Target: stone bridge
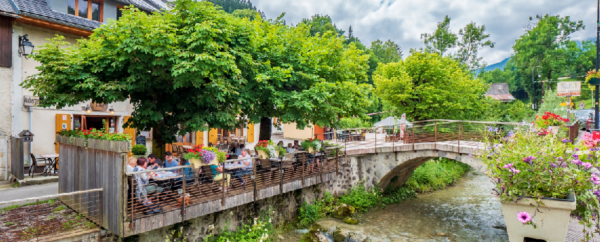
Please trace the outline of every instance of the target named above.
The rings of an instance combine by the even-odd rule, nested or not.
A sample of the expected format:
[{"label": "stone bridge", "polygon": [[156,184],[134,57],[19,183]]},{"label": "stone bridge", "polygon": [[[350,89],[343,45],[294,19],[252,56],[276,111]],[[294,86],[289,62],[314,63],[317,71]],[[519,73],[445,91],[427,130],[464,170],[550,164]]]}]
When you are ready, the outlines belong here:
[{"label": "stone bridge", "polygon": [[[368,187],[376,185],[382,188],[397,188],[402,186],[408,179],[416,168],[432,158],[442,157],[461,162],[469,165],[474,169],[484,172],[487,168],[480,160],[471,156],[484,143],[473,141],[449,141],[405,144],[401,143],[383,142],[379,141],[375,148],[375,139],[371,138],[364,141],[346,142],[346,161],[342,166],[346,168],[342,174],[344,176],[348,175],[347,179],[341,179],[352,185],[363,179]],[[347,190],[340,186],[340,192]]]}]

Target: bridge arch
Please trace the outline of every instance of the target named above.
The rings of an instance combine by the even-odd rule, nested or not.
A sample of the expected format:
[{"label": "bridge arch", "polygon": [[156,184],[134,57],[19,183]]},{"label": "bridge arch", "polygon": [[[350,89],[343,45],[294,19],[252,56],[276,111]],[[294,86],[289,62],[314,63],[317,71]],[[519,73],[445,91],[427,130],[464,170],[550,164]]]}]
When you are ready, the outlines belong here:
[{"label": "bridge arch", "polygon": [[356,160],[359,171],[360,179],[366,181],[367,186],[372,186],[376,185],[381,188],[390,189],[395,189],[404,185],[416,168],[420,166],[424,163],[434,158],[446,158],[464,163],[469,165],[475,170],[486,172],[486,166],[481,161],[467,153],[463,153],[435,150],[418,150],[416,151],[390,152],[373,154],[368,154],[352,157]]}]

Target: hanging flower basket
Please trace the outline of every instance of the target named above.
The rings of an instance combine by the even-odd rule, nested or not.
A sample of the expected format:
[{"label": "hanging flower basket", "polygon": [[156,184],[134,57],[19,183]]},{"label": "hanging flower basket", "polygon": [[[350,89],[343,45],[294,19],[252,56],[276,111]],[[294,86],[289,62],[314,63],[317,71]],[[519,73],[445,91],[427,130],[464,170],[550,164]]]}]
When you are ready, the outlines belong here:
[{"label": "hanging flower basket", "polygon": [[586,79],[587,84],[592,85],[600,85],[600,73],[599,73],[594,70],[588,72],[585,81]]}]

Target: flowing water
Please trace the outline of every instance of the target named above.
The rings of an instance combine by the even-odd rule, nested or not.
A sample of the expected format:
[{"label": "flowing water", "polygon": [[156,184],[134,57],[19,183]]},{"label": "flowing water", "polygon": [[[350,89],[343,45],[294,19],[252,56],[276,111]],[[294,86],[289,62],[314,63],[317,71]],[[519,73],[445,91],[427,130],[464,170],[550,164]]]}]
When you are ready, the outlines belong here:
[{"label": "flowing water", "polygon": [[[508,241],[508,236],[506,231],[500,203],[498,199],[491,194],[491,190],[494,186],[485,175],[469,173],[462,178],[454,185],[442,190],[426,194],[421,194],[415,199],[410,199],[396,205],[390,205],[382,209],[375,210],[355,216],[361,221],[356,225],[343,224],[340,220],[332,218],[324,219],[318,223],[325,228],[337,227],[342,230],[351,231],[365,235],[373,241],[455,241],[459,242],[476,241],[488,241],[493,242]],[[288,241],[298,241],[300,236],[296,234],[290,236]]]}]

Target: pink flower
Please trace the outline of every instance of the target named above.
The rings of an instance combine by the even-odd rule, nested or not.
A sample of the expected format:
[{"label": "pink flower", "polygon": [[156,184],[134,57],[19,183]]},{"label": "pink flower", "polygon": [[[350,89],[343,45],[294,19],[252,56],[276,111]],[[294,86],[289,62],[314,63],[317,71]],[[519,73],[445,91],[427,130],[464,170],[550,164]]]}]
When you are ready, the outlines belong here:
[{"label": "pink flower", "polygon": [[592,182],[596,185],[600,185],[600,178],[598,177],[594,174],[592,174],[591,179]]},{"label": "pink flower", "polygon": [[503,166],[503,168],[510,169],[514,164],[513,163],[509,163],[509,164]]},{"label": "pink flower", "polygon": [[578,160],[580,159],[575,159],[571,161],[573,162],[572,163],[576,164],[577,165],[582,165],[582,161]]},{"label": "pink flower", "polygon": [[587,162],[586,162],[582,164],[586,169],[589,169],[593,167],[591,163]]},{"label": "pink flower", "polygon": [[510,168],[509,171],[513,172],[515,174],[521,173],[519,172],[521,171],[514,168]]},{"label": "pink flower", "polygon": [[519,212],[517,215],[517,219],[524,224],[525,224],[531,221],[532,219],[532,218],[528,212]]}]

